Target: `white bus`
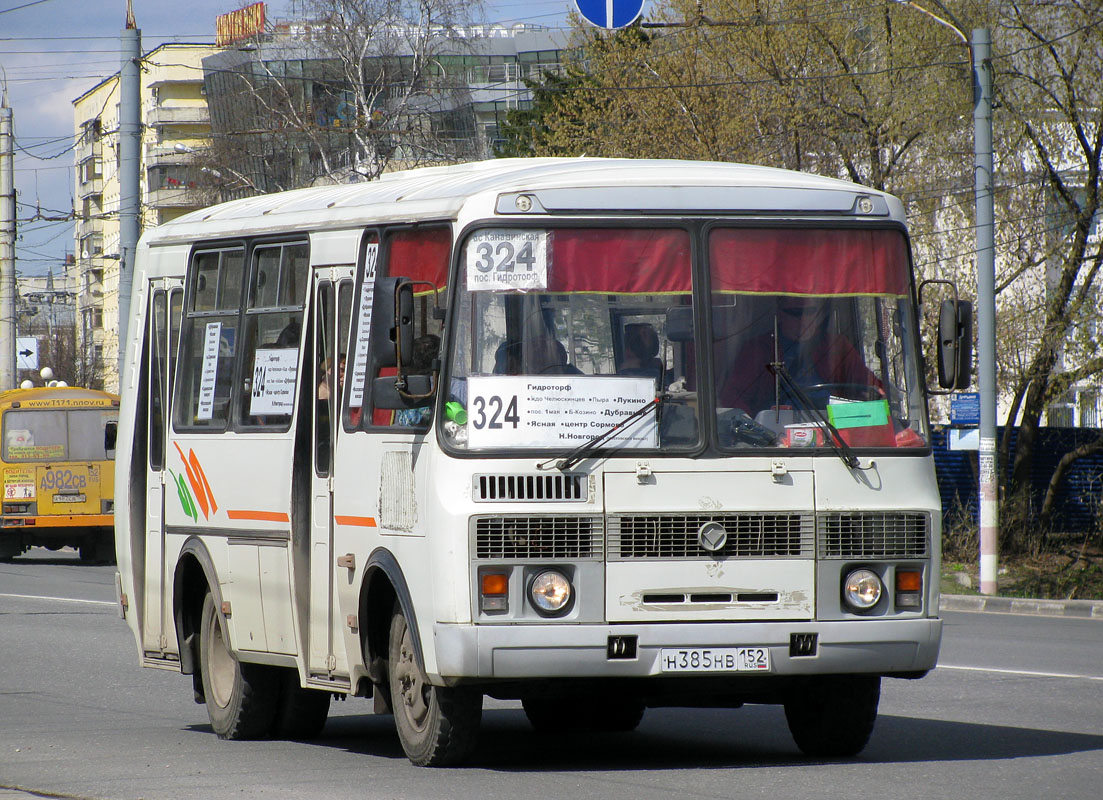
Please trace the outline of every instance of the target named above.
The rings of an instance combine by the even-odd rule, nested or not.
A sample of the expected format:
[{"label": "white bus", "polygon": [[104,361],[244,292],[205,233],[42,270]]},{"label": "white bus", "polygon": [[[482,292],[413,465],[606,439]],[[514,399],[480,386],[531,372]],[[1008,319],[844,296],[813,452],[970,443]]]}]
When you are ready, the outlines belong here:
[{"label": "white bus", "polygon": [[[649,707],[783,704],[796,744],[809,755],[851,755],[864,748],[875,721],[882,677],[919,678],[935,666],[941,635],[938,600],[941,517],[929,439],[917,306],[902,205],[891,196],[840,181],[736,164],[585,159],[503,160],[390,174],[370,183],[307,189],[235,201],[186,215],[145,234],[138,251],[124,368],[116,483],[119,601],[144,665],[187,673],[220,738],[309,737],[322,731],[333,695],[372,697],[377,713],[393,713],[401,744],[415,765],[455,764],[474,749],[484,697],[519,700],[537,730],[632,730]],[[958,323],[940,356],[947,386],[969,354]]]}]

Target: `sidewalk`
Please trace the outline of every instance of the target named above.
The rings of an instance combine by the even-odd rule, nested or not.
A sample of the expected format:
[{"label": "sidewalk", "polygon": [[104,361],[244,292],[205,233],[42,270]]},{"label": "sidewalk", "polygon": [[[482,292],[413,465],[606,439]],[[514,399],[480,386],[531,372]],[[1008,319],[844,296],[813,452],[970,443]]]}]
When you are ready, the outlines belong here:
[{"label": "sidewalk", "polygon": [[940,610],[1020,614],[1080,618],[1103,620],[1103,601],[1073,600],[1065,601],[969,595],[950,595],[942,594],[940,602]]}]

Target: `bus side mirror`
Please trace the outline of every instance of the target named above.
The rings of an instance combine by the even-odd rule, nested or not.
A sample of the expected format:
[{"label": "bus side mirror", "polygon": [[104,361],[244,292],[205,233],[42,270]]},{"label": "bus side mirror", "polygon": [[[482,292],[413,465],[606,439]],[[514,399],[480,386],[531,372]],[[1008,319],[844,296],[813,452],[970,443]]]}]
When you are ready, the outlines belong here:
[{"label": "bus side mirror", "polygon": [[940,305],[938,345],[937,349],[939,386],[945,389],[960,390],[968,388],[970,381],[972,354],[972,303],[966,301],[944,300]]},{"label": "bus side mirror", "polygon": [[413,321],[414,311],[413,283],[407,278],[399,277],[378,278],[374,290],[372,328],[372,351],[376,365],[380,367],[397,366],[399,353],[406,364],[413,354],[414,326]]},{"label": "bus side mirror", "polygon": [[118,429],[118,421],[111,420],[105,423],[104,436],[104,450],[110,455],[116,450]]}]

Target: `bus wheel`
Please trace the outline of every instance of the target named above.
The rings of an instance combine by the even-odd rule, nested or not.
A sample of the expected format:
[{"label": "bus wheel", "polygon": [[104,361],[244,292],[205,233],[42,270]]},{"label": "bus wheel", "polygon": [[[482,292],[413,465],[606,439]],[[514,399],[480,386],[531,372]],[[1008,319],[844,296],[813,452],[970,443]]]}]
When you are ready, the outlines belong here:
[{"label": "bus wheel", "polygon": [[225,631],[225,624],[209,592],[204,598],[201,621],[200,640],[200,664],[207,711],[214,732],[222,739],[254,739],[268,736],[273,726],[279,695],[278,673],[270,667],[239,662],[230,651]]},{"label": "bus wheel", "polygon": [[440,687],[431,685],[415,657],[412,636],[404,616],[396,604],[390,628],[388,655],[388,679],[396,728],[402,747],[412,763],[419,766],[440,766],[458,763],[468,756],[475,747],[481,717],[482,694],[469,689]]},{"label": "bus wheel", "polygon": [[273,736],[277,738],[300,740],[314,739],[320,734],[325,725],[330,707],[331,693],[326,691],[304,688],[299,685],[299,676],[295,669],[280,669],[280,696],[273,728]]},{"label": "bus wheel", "polygon": [[22,552],[22,543],[18,538],[0,535],[0,561],[7,561],[19,556]]},{"label": "bus wheel", "polygon": [[876,720],[880,690],[880,676],[829,676],[810,679],[792,690],[784,704],[785,713],[789,728],[798,747],[805,755],[821,757],[849,757],[861,752],[868,742]]},{"label": "bus wheel", "polygon": [[537,731],[545,733],[580,732],[629,732],[635,730],[641,722],[645,712],[645,706],[642,701],[628,698],[602,698],[596,697],[588,698],[531,697],[523,699],[522,706],[530,723]]}]

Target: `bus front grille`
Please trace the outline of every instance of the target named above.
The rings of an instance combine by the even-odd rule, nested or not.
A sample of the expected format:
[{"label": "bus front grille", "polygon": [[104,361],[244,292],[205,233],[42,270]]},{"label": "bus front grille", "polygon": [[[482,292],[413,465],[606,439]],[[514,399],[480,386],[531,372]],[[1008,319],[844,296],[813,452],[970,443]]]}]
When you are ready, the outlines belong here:
[{"label": "bus front grille", "polygon": [[[632,514],[611,516],[608,521],[608,560],[663,559],[772,558],[812,558],[814,546],[814,525],[812,515],[799,513],[728,513],[687,515],[665,514]],[[722,545],[710,551],[702,543],[701,528],[717,522],[725,530]]]},{"label": "bus front grille", "polygon": [[930,516],[922,512],[831,512],[818,515],[818,545],[820,558],[925,558],[929,553]]},{"label": "bus front grille", "polygon": [[485,516],[472,518],[474,533],[476,558],[481,560],[546,559],[599,559],[603,551],[603,530],[601,517],[556,515],[558,516]]}]

